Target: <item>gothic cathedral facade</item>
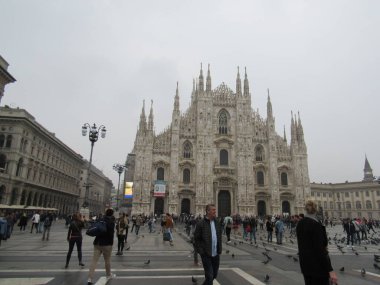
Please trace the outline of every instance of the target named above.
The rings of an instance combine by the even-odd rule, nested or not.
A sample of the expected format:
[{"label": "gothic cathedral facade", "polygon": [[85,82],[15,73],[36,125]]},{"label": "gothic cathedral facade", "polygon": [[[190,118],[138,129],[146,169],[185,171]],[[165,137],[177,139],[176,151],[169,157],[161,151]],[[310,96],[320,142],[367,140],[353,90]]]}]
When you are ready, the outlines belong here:
[{"label": "gothic cathedral facade", "polygon": [[286,213],[291,215],[303,212],[304,200],[310,196],[307,151],[300,117],[291,116],[291,142],[287,143],[286,134],[282,137],[276,133],[269,92],[267,104],[267,118],[263,119],[260,114],[252,109],[252,102],[246,70],[242,86],[239,69],[236,80],[236,93],[223,83],[213,90],[211,84],[210,67],[208,70],[205,83],[201,67],[199,78],[193,83],[190,106],[183,114],[179,110],[180,100],[177,86],[170,126],[156,136],[154,129],[153,110],[152,106],[147,120],[145,113],[145,103],[142,109],[140,120],[132,153],[135,157],[133,169],[133,190],[132,213],[159,214],[167,212],[177,214],[185,213],[204,214],[205,205],[212,203],[216,204],[218,216],[238,213],[242,215],[257,215],[261,216]]}]

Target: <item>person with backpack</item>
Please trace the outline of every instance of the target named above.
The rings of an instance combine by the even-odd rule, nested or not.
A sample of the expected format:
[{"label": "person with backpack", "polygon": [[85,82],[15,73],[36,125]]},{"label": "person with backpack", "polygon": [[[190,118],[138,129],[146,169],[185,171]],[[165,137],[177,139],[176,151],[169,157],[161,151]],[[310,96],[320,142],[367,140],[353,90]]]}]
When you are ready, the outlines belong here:
[{"label": "person with backpack", "polygon": [[96,236],[93,243],[94,245],[94,250],[92,260],[89,271],[88,278],[88,285],[93,285],[93,279],[96,266],[99,259],[102,254],[104,259],[105,264],[106,276],[107,281],[115,277],[116,275],[111,273],[111,256],[114,237],[115,227],[115,217],[113,216],[114,212],[113,209],[107,209],[105,215],[102,219],[106,225],[106,231],[101,233]]},{"label": "person with backpack", "polygon": [[229,213],[224,219],[223,223],[225,226],[225,230],[227,238],[227,244],[231,243],[231,239],[230,238],[232,228],[233,220]]},{"label": "person with backpack", "polygon": [[76,213],[74,214],[73,214],[71,223],[70,223],[67,236],[67,240],[69,244],[69,248],[66,259],[65,269],[67,269],[69,264],[72,252],[74,248],[74,245],[76,245],[78,254],[79,266],[85,266],[82,262],[82,242],[83,238],[81,232],[84,227],[84,223],[83,218],[80,213]]},{"label": "person with backpack", "polygon": [[49,213],[45,215],[43,223],[43,232],[42,241],[44,241],[46,236],[46,240],[49,240],[50,229],[52,224],[53,217],[51,213]]}]

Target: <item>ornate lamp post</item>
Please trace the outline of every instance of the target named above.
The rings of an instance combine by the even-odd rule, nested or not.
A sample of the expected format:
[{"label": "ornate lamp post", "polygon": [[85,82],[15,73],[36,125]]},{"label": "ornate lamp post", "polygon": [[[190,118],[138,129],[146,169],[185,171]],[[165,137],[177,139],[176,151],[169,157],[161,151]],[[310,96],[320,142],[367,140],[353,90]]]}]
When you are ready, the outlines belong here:
[{"label": "ornate lamp post", "polygon": [[99,132],[101,137],[101,138],[105,138],[106,133],[106,129],[104,125],[97,127],[95,123],[91,127],[89,123],[85,123],[82,127],[82,135],[85,136],[87,135],[87,131],[89,128],[89,139],[91,143],[90,161],[89,162],[87,176],[86,184],[85,185],[86,189],[84,202],[82,206],[83,208],[87,208],[89,206],[88,199],[89,191],[90,183],[89,185],[91,167],[92,161],[93,149],[95,142],[98,140],[99,136]]},{"label": "ornate lamp post", "polygon": [[119,199],[120,183],[120,178],[121,174],[124,170],[126,167],[125,165],[119,164],[118,163],[113,165],[113,169],[118,172],[119,176],[118,184],[117,195],[117,201],[116,208],[117,212],[119,208],[119,203],[120,197]]}]

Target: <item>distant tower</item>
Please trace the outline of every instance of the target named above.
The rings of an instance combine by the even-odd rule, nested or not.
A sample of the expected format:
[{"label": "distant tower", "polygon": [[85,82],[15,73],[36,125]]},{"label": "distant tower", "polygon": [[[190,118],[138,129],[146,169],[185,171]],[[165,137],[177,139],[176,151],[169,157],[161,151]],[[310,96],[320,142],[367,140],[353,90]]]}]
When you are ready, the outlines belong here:
[{"label": "distant tower", "polygon": [[364,174],[363,182],[364,181],[373,181],[374,178],[371,166],[370,165],[366,156],[365,157]]}]

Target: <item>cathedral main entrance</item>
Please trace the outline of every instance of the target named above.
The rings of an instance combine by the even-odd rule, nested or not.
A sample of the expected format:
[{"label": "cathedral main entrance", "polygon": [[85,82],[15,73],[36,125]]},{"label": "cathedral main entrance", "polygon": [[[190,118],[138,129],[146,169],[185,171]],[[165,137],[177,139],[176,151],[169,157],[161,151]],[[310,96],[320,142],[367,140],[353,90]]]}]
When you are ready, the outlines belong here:
[{"label": "cathedral main entrance", "polygon": [[266,205],[265,201],[260,200],[259,202],[258,200],[258,216],[262,217],[266,216]]},{"label": "cathedral main entrance", "polygon": [[164,212],[164,199],[160,197],[155,199],[154,210],[154,214],[157,214],[157,216],[162,215]]},{"label": "cathedral main entrance", "polygon": [[223,190],[219,192],[218,197],[218,217],[224,217],[228,215],[231,215],[231,199],[230,192],[225,190]]},{"label": "cathedral main entrance", "polygon": [[290,216],[291,215],[290,210],[290,203],[287,201],[283,201],[282,204],[282,213],[286,213]]},{"label": "cathedral main entrance", "polygon": [[181,214],[185,213],[186,214],[190,214],[190,199],[186,198],[184,198],[183,200],[182,198],[181,205]]}]

